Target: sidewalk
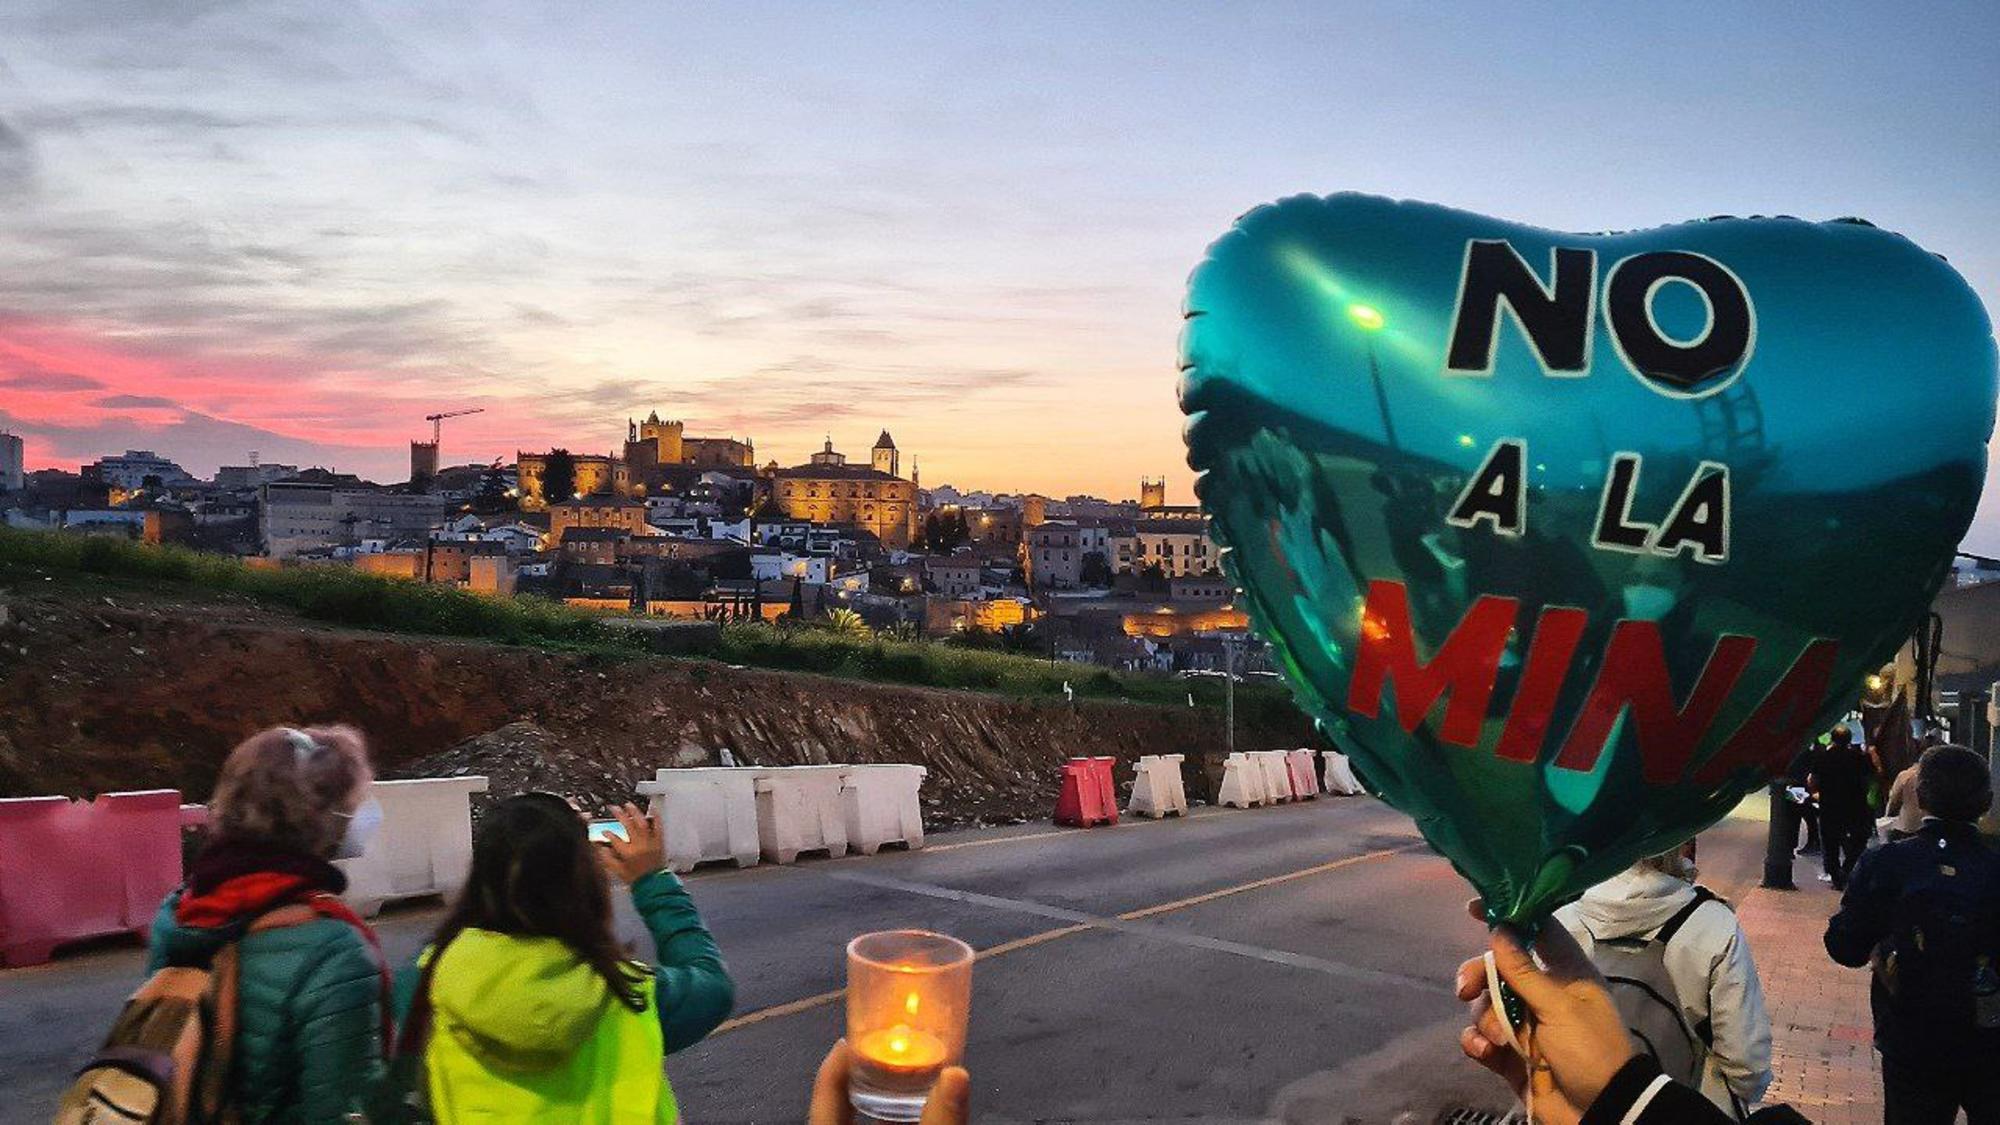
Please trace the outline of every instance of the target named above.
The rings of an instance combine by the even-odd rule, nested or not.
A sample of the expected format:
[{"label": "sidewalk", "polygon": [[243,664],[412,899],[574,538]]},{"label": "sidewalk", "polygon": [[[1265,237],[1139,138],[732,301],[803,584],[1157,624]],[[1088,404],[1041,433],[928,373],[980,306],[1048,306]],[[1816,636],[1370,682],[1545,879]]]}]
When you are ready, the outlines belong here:
[{"label": "sidewalk", "polygon": [[1765,1101],[1791,1104],[1818,1125],[1874,1125],[1883,1119],[1878,1059],[1872,1047],[1872,1022],[1868,1001],[1868,972],[1834,965],[1821,945],[1826,922],[1838,906],[1838,895],[1818,878],[1821,868],[1818,856],[1800,856],[1793,864],[1797,892],[1751,889],[1735,907],[1750,944],[1773,1023],[1773,1083]]}]

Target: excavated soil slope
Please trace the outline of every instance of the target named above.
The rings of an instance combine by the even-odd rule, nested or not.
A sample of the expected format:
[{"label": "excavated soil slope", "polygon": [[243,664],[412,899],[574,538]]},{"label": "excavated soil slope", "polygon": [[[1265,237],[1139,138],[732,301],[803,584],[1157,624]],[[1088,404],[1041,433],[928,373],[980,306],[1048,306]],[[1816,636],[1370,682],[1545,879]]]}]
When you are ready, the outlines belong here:
[{"label": "excavated soil slope", "polygon": [[[237,740],[266,725],[346,721],[369,734],[384,774],[519,721],[544,729],[577,766],[637,780],[661,767],[712,764],[726,747],[738,763],[909,762],[930,767],[925,796],[944,823],[1047,815],[1062,759],[1074,755],[1200,754],[1223,746],[1222,717],[1215,711],[1082,701],[1075,705],[738,669],[710,662],[655,658],[613,659],[473,643],[324,629],[237,604],[185,605],[155,598],[63,596],[18,590],[0,595],[0,796],[175,787],[197,800],[207,795],[223,755]],[[1239,749],[1309,745],[1309,722],[1289,715],[1238,731]]]}]

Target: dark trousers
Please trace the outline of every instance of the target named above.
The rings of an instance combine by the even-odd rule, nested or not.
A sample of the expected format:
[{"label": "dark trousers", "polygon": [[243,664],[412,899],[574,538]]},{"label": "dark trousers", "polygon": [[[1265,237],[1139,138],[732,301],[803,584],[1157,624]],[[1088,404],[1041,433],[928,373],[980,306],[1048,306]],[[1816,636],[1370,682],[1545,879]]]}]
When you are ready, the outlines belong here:
[{"label": "dark trousers", "polygon": [[1969,1125],[2000,1125],[2000,1067],[1992,1066],[1992,1060],[1961,1060],[1955,1066],[1942,1059],[1927,1059],[1920,1063],[1900,1062],[1886,1054],[1882,1059],[1886,1125],[1952,1125],[1961,1107],[1965,1111]]},{"label": "dark trousers", "polygon": [[1821,817],[1824,867],[1836,888],[1844,888],[1848,878],[1866,846],[1872,826],[1866,820],[1828,815],[1823,809]]},{"label": "dark trousers", "polygon": [[1810,800],[1798,806],[1799,818],[1805,829],[1805,840],[1799,850],[1803,853],[1809,853],[1821,850],[1820,816],[1816,805]]}]

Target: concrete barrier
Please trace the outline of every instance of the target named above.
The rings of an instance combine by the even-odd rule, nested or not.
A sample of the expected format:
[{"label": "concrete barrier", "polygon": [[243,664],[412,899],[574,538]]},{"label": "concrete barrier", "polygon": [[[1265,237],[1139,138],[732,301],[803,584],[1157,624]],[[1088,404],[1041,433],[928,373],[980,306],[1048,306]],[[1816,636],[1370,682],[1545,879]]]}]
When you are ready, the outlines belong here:
[{"label": "concrete barrier", "polygon": [[658,770],[654,781],[639,784],[637,792],[648,797],[650,810],[664,828],[669,866],[677,873],[686,873],[702,862],[733,861],[739,868],[757,864],[760,850],[755,782],[757,770],[748,768],[702,767]]},{"label": "concrete barrier", "polygon": [[844,807],[845,776],[851,767],[836,765],[753,768],[757,826],[761,855],[766,862],[790,864],[804,851],[825,851],[830,858],[839,858],[848,852],[848,837]]},{"label": "concrete barrier", "polygon": [[1283,803],[1293,800],[1292,787],[1286,750],[1268,750],[1248,752],[1248,756],[1262,772],[1262,783],[1269,803]]},{"label": "concrete barrier", "polygon": [[1325,791],[1330,794],[1341,795],[1362,795],[1366,792],[1354,772],[1346,755],[1336,751],[1323,751],[1322,755],[1325,775]]},{"label": "concrete barrier", "polygon": [[125,932],[144,938],[161,900],[181,882],[181,802],[177,790],[105,794],[92,802],[74,802],[62,797],[0,799],[0,964],[18,966],[45,962],[59,944]]},{"label": "concrete barrier", "polygon": [[1130,814],[1155,818],[1187,815],[1188,805],[1181,769],[1184,755],[1143,755],[1136,764],[1134,785],[1127,810]]},{"label": "concrete barrier", "polygon": [[480,775],[373,782],[371,794],[384,811],[382,825],[361,856],[336,862],[347,874],[349,885],[344,897],[361,914],[372,917],[385,902],[432,895],[453,896],[468,876],[471,853],[470,795],[488,789],[488,779]]},{"label": "concrete barrier", "polygon": [[1101,824],[1113,825],[1117,823],[1116,791],[1111,781],[1110,758],[1072,758],[1062,766],[1062,781],[1054,815],[1055,824],[1088,827]]},{"label": "concrete barrier", "polygon": [[1269,804],[1270,799],[1265,783],[1265,771],[1249,754],[1238,752],[1229,755],[1224,763],[1224,772],[1219,791],[1219,804],[1226,807],[1249,808]]},{"label": "concrete barrier", "polygon": [[848,847],[865,855],[873,855],[885,844],[900,843],[913,850],[921,848],[925,842],[919,791],[928,769],[920,765],[896,764],[844,766],[843,807]]},{"label": "concrete barrier", "polygon": [[1293,800],[1315,800],[1321,790],[1311,750],[1302,748],[1285,752],[1289,783]]}]

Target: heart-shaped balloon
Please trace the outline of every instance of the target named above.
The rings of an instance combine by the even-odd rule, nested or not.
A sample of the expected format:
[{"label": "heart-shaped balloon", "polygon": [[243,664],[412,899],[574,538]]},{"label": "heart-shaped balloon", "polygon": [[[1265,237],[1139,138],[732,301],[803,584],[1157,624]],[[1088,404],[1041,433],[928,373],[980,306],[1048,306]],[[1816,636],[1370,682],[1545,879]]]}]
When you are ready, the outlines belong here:
[{"label": "heart-shaped balloon", "polygon": [[1852,704],[1861,683],[1909,637],[1944,579],[1979,497],[1995,406],[1995,350],[1989,318],[1964,281],[1938,257],[1867,223],[1723,218],[1621,234],[1567,235],[1422,203],[1343,195],[1293,198],[1249,212],[1214,246],[1190,279],[1181,391],[1190,461],[1226,565],[1302,702],[1354,759],[1370,789],[1405,812],[1486,898],[1491,918],[1529,923],[1637,859],[1672,847],[1720,818]]}]

